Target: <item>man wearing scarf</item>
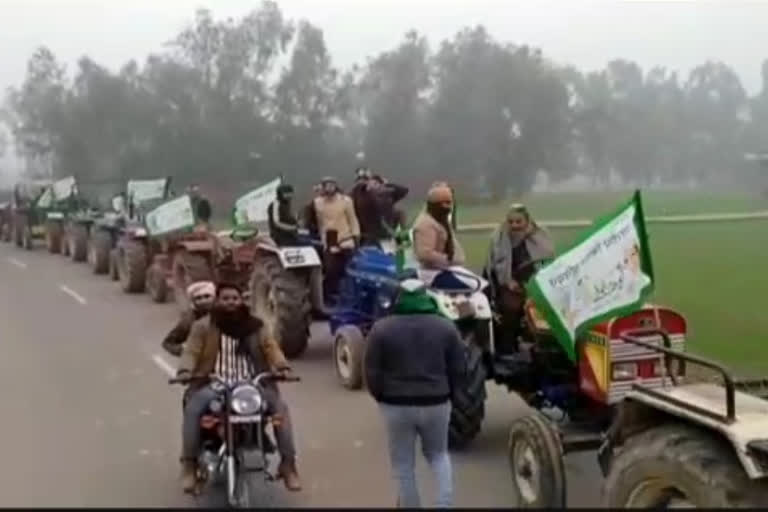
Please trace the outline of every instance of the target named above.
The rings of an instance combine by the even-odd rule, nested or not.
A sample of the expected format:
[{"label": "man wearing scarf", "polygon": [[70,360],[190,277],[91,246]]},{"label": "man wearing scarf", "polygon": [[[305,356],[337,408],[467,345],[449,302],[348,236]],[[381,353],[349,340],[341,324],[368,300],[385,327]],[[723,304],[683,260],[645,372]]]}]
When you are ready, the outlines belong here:
[{"label": "man wearing scarf", "polygon": [[415,474],[414,450],[417,436],[421,441],[422,451],[434,475],[437,489],[436,506],[443,509],[452,506],[453,498],[452,468],[448,448],[448,434],[453,390],[461,388],[465,373],[465,364],[460,334],[454,325],[440,314],[436,301],[426,292],[424,283],[416,279],[409,279],[401,282],[401,291],[394,308],[394,314],[377,321],[368,335],[365,359],[365,374],[369,391],[380,407],[388,433],[390,462],[394,479],[398,487],[398,508],[420,508],[420,499]]},{"label": "man wearing scarf", "polygon": [[494,299],[500,311],[503,337],[500,338],[499,349],[503,352],[511,352],[516,349],[525,298],[525,285],[536,270],[530,263],[554,258],[554,244],[548,232],[537,225],[524,205],[514,203],[509,209],[505,220],[492,235],[490,250],[484,274],[489,276],[494,286]]},{"label": "man wearing scarf", "polygon": [[440,182],[434,184],[428,193],[426,209],[418,216],[413,226],[413,247],[416,258],[422,268],[433,270],[441,270],[451,266],[464,264],[465,260],[464,252],[450,223],[450,218],[453,208],[453,193],[450,187],[445,183]]},{"label": "man wearing scarf", "polygon": [[[279,345],[270,334],[269,329],[261,320],[251,315],[243,301],[241,292],[235,284],[219,284],[215,303],[210,315],[202,318],[193,324],[189,338],[184,345],[178,372],[179,377],[206,377],[214,373],[230,383],[245,378],[251,378],[264,371],[289,371],[289,365]],[[200,440],[200,419],[216,394],[205,381],[195,381],[190,385],[189,397],[184,410],[182,437],[182,483],[185,492],[193,492],[196,485],[196,458]],[[271,383],[264,385],[263,396],[267,404],[267,414],[281,418],[279,424],[274,426],[275,436],[281,460],[278,470],[278,477],[282,478],[288,490],[299,491],[301,487],[295,464],[295,447],[288,408],[281,398],[276,384]]]}]

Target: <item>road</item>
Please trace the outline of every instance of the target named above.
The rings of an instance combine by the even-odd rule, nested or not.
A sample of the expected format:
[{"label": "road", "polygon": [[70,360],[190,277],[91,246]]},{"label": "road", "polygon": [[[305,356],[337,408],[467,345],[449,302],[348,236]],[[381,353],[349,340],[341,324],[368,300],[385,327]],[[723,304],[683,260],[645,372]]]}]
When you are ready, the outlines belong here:
[{"label": "road", "polygon": [[[154,305],[146,295],[126,295],[106,277],[93,275],[89,267],[48,253],[40,246],[30,253],[2,243],[0,247],[0,386],[3,409],[0,448],[5,463],[0,468],[0,507],[178,507],[211,505],[182,495],[178,481],[178,457],[180,442],[180,390],[166,385],[167,373],[175,368],[175,361],[160,350],[159,341],[177,318],[175,304]],[[308,353],[293,365],[304,381],[281,386],[294,418],[304,490],[295,494],[287,493],[280,484],[265,484],[260,493],[267,507],[391,507],[394,503],[394,489],[389,474],[384,431],[375,404],[366,392],[349,392],[336,382],[332,367],[330,338],[324,325],[316,325]],[[490,385],[487,419],[483,431],[466,453],[454,454],[456,505],[470,507],[514,507],[510,489],[505,451],[508,422],[525,410],[522,404],[498,386]],[[601,479],[592,453],[568,456],[569,506],[597,507]],[[424,502],[428,502],[431,486],[428,473],[420,460],[418,469],[424,483]]]}]

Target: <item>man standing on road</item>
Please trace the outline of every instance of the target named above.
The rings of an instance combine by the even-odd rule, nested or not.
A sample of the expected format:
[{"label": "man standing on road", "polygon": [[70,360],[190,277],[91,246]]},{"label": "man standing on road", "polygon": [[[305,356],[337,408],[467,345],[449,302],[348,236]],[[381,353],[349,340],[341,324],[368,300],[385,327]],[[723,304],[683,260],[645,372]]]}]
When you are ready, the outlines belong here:
[{"label": "man standing on road", "polygon": [[[214,373],[231,382],[253,377],[265,371],[290,372],[288,363],[279,345],[261,320],[251,315],[243,301],[241,292],[235,284],[219,284],[215,303],[209,316],[201,318],[193,324],[188,340],[184,344],[177,374],[179,378],[195,377],[203,379]],[[188,398],[184,410],[182,434],[182,484],[185,492],[194,492],[196,485],[196,459],[200,441],[200,419],[217,394],[204,379],[190,384]],[[302,490],[295,462],[296,453],[288,407],[282,399],[276,384],[270,383],[263,387],[263,397],[267,404],[267,415],[279,417],[279,425],[273,425],[278,449],[281,459],[278,469],[278,477],[283,479],[287,489],[291,491]]]},{"label": "man standing on road", "polygon": [[200,281],[190,285],[187,289],[187,294],[191,304],[191,309],[182,313],[181,317],[178,322],[166,336],[162,343],[162,347],[170,354],[177,357],[181,356],[183,343],[187,340],[193,323],[209,313],[215,298],[215,286],[213,282],[207,281]]},{"label": "man standing on road", "polygon": [[444,509],[453,505],[453,482],[451,462],[448,450],[448,432],[450,417],[452,392],[461,386],[465,375],[465,365],[460,335],[453,323],[440,315],[436,301],[426,293],[424,283],[416,279],[407,279],[401,283],[401,290],[392,315],[377,321],[368,336],[365,363],[366,378],[369,391],[379,405],[386,424],[389,441],[389,453],[393,476],[398,486],[398,508],[420,507],[420,499],[415,474],[415,438],[420,437],[422,451],[435,477],[437,491],[436,506]]}]

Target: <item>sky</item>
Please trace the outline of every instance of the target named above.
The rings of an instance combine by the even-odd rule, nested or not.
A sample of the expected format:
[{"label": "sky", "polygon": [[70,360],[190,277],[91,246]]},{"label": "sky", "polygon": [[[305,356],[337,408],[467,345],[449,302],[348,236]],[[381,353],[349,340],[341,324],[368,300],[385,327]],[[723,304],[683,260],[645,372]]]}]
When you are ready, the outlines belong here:
[{"label": "sky", "polygon": [[[415,28],[428,37],[434,46],[466,25],[484,24],[498,40],[540,47],[550,59],[590,70],[599,69],[612,58],[622,57],[636,61],[646,69],[657,64],[684,73],[706,60],[722,60],[736,69],[748,91],[754,93],[761,88],[760,65],[768,55],[765,33],[768,29],[768,0],[747,2],[738,0],[671,2],[553,0],[277,0],[287,17],[308,20],[324,29],[326,42],[337,66],[346,67],[396,45],[408,29]],[[0,0],[0,91],[23,80],[27,58],[38,45],[47,45],[72,69],[80,56],[86,54],[113,70],[133,57],[141,62],[151,52],[157,51],[193,18],[196,7],[210,7],[217,17],[240,16],[259,6],[258,0]]]}]

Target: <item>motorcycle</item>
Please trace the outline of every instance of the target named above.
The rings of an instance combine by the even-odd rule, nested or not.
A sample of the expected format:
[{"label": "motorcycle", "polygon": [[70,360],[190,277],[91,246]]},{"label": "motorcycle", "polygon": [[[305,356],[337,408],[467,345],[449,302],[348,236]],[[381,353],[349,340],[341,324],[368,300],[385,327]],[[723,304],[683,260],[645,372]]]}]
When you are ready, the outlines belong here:
[{"label": "motorcycle", "polygon": [[[230,506],[237,508],[251,508],[255,506],[250,476],[254,473],[264,472],[265,481],[275,481],[277,477],[269,472],[269,457],[276,453],[276,444],[266,429],[267,425],[277,423],[278,419],[266,415],[267,402],[263,397],[263,382],[297,382],[301,378],[273,372],[263,372],[251,380],[245,380],[229,384],[216,375],[205,377],[186,377],[169,379],[168,384],[188,384],[195,381],[209,380],[218,397],[209,404],[207,413],[201,417],[201,442],[198,454],[198,489],[205,487],[207,483],[220,481],[223,476],[226,482],[227,500]],[[249,464],[252,454],[260,454],[257,464]]]}]

